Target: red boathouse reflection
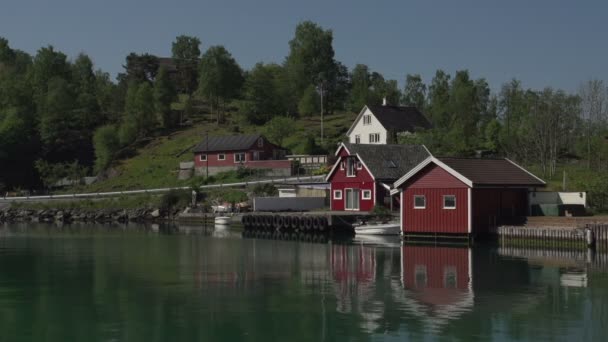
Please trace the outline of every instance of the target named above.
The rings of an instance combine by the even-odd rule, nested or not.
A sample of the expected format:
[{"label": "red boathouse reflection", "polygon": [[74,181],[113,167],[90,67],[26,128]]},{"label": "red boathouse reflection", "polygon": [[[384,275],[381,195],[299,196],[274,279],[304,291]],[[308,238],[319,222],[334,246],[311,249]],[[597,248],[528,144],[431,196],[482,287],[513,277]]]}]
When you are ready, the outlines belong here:
[{"label": "red boathouse reflection", "polygon": [[459,317],[472,309],[474,296],[472,285],[472,255],[471,248],[447,247],[411,246],[402,246],[401,251],[401,273],[402,285],[405,291],[398,299],[411,314],[419,317],[426,323],[428,328],[432,330],[439,329],[451,320]]}]

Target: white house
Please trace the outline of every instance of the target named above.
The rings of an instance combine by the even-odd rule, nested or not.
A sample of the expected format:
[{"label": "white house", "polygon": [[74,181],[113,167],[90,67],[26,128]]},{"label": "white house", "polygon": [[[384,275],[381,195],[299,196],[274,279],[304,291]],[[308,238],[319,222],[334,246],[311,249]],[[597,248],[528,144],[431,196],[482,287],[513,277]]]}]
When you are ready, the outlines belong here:
[{"label": "white house", "polygon": [[415,107],[411,107],[393,106],[384,104],[380,106],[365,106],[361,111],[346,134],[349,138],[348,142],[355,144],[384,144],[393,143],[397,135],[414,132],[418,129],[426,129],[431,128],[431,124],[425,116]]}]

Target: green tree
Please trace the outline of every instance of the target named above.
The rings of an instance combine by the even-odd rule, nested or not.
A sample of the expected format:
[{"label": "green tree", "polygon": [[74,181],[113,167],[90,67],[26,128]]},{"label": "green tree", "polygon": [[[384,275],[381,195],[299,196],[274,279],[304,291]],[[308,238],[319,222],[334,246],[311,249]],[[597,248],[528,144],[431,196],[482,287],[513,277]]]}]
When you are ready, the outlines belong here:
[{"label": "green tree", "polygon": [[295,123],[293,119],[288,117],[277,116],[272,119],[265,125],[264,130],[266,135],[270,141],[280,146],[283,144],[285,138],[286,138],[293,134],[295,130]]},{"label": "green tree", "polygon": [[75,61],[71,66],[72,70],[72,85],[76,96],[75,105],[76,115],[78,119],[80,127],[91,130],[100,123],[103,119],[100,114],[100,109],[96,94],[97,94],[97,82],[95,74],[93,70],[93,64],[91,60],[87,55],[79,54]]},{"label": "green tree", "polygon": [[370,89],[371,85],[370,76],[369,70],[367,66],[362,64],[357,64],[354,68],[351,74],[351,89],[350,94],[349,109],[353,112],[359,112],[368,103],[372,96]]},{"label": "green tree", "polygon": [[239,93],[243,83],[243,73],[240,67],[230,53],[222,46],[211,46],[202,57],[199,70],[199,84],[198,93],[202,96],[206,97],[216,109],[217,113],[217,122],[221,123],[221,115],[220,106],[225,106],[226,102],[235,98]]},{"label": "green tree", "polygon": [[[157,122],[155,114],[154,99],[153,90],[149,83],[145,82],[139,85],[132,84],[127,91],[127,96],[125,106],[125,124],[126,122],[125,130],[128,126],[128,131],[132,133],[133,127],[137,137],[146,137],[156,126]],[[121,139],[121,142],[126,143],[132,142],[133,140],[129,141]],[[131,135],[125,134],[125,137],[131,137]]]},{"label": "green tree", "polygon": [[285,65],[296,96],[298,100],[311,85],[316,87],[327,82],[337,66],[334,59],[333,38],[333,34],[331,30],[325,30],[318,25],[310,21],[305,21],[298,24],[296,28],[294,37],[289,43],[289,53],[286,59]]},{"label": "green tree", "polygon": [[53,78],[48,83],[49,92],[44,96],[44,101],[41,106],[39,134],[44,146],[47,156],[59,160],[71,157],[70,153],[79,148],[80,135],[77,117],[74,110],[74,95],[68,82],[61,78]]},{"label": "green tree", "polygon": [[156,111],[160,114],[162,126],[165,128],[170,128],[175,126],[177,120],[171,108],[171,104],[176,100],[177,94],[173,84],[170,79],[166,67],[161,66],[154,83],[154,100]]},{"label": "green tree", "polygon": [[309,116],[319,112],[320,97],[315,87],[311,85],[306,89],[298,103],[298,112],[300,115]]},{"label": "green tree", "polygon": [[184,35],[179,35],[172,44],[172,57],[176,66],[177,72],[177,87],[178,91],[191,95],[196,89],[198,77],[198,66],[201,53],[200,48],[201,42],[198,38]]},{"label": "green tree", "polygon": [[421,76],[418,74],[407,74],[405,84],[404,92],[402,101],[405,106],[414,106],[423,112],[425,108],[426,96],[426,86],[422,80]]},{"label": "green tree", "polygon": [[243,88],[243,100],[239,107],[239,111],[245,118],[249,122],[255,124],[263,124],[275,116],[284,114],[287,110],[284,104],[280,91],[280,85],[281,77],[284,72],[284,68],[276,64],[269,64],[257,63],[247,76]]},{"label": "green tree", "polygon": [[431,120],[436,127],[441,128],[447,128],[450,123],[449,105],[450,99],[450,75],[441,70],[437,70],[435,75],[432,80],[429,88],[428,103],[428,112]]},{"label": "green tree", "polygon": [[126,71],[118,75],[118,81],[125,84],[136,83],[141,83],[146,82],[151,84],[155,78],[159,68],[159,61],[158,57],[148,54],[142,54],[130,53],[126,58],[126,63],[123,67]]},{"label": "green tree", "polygon": [[120,148],[120,141],[116,126],[110,125],[106,125],[98,128],[93,137],[93,141],[95,152],[95,170],[98,172],[104,170],[114,158],[115,154]]}]

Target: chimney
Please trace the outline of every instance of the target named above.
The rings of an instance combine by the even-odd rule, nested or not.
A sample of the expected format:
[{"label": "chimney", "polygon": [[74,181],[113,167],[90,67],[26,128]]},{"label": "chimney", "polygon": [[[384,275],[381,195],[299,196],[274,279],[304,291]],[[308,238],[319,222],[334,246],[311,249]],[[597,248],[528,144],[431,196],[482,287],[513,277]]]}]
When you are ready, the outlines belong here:
[{"label": "chimney", "polygon": [[387,101],[386,97],[383,97],[383,100],[382,105],[385,106],[387,105]]}]

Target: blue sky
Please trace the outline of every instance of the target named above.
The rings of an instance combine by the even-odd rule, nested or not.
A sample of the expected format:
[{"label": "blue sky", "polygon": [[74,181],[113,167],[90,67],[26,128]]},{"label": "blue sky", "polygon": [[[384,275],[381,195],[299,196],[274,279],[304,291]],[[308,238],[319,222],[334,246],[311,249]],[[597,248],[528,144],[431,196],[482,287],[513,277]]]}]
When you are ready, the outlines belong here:
[{"label": "blue sky", "polygon": [[223,44],[244,68],[249,68],[259,61],[282,62],[288,51],[288,45],[298,21],[311,20],[333,31],[336,58],[351,68],[357,63],[365,63],[388,78],[396,79],[402,84],[406,73],[420,73],[427,83],[439,67],[452,74],[458,69],[468,69],[474,78],[485,77],[495,91],[503,83],[514,77],[520,79],[526,87],[537,88],[548,86],[576,91],[581,82],[593,78],[608,80],[608,44],[605,37],[608,32],[608,1],[519,0],[499,1],[432,1],[361,1],[309,0],[305,1],[251,0],[196,1],[192,0],[151,0],[143,1],[121,0],[11,0],[3,3],[0,10],[0,35],[10,40],[11,46],[33,54],[41,46],[51,44],[72,57],[83,51],[92,57],[98,67],[113,74],[121,71],[125,56],[130,52],[147,52],[163,56],[170,55],[171,42],[179,34],[197,35],[203,43],[203,49],[215,44]]}]

